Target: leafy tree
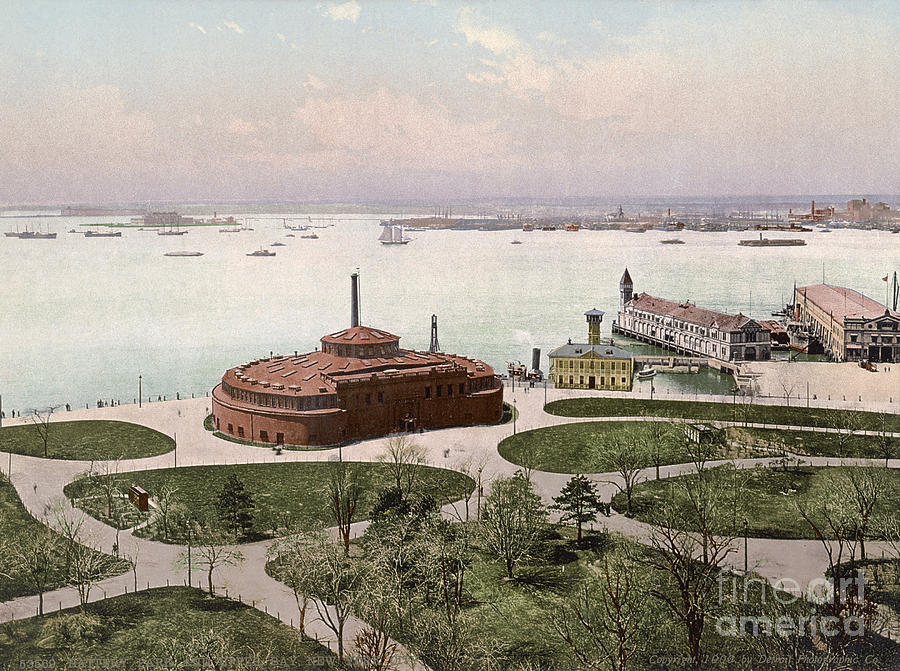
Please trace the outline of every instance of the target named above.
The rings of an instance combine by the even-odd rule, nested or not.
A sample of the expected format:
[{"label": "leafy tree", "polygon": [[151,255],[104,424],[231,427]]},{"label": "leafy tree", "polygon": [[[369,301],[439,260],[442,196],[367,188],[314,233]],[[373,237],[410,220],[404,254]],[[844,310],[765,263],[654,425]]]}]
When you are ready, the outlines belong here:
[{"label": "leafy tree", "polygon": [[286,584],[293,592],[299,613],[298,627],[302,639],[305,635],[305,623],[310,601],[309,595],[304,592],[306,586],[305,577],[310,569],[308,562],[315,562],[315,547],[323,541],[325,531],[319,528],[301,530],[279,539],[269,547],[267,555],[268,559],[273,562],[273,572],[277,579]]},{"label": "leafy tree", "polygon": [[589,522],[593,522],[596,517],[604,508],[604,504],[601,500],[597,491],[596,485],[583,475],[577,474],[570,479],[562,490],[559,496],[553,498],[555,503],[550,507],[561,512],[560,519],[564,522],[570,521],[575,523],[577,528],[577,540],[582,541],[582,525]]},{"label": "leafy tree", "polygon": [[250,492],[246,490],[244,483],[238,478],[237,474],[232,473],[224,485],[219,496],[219,501],[218,513],[220,518],[226,525],[232,534],[237,535],[241,533],[245,536],[253,526],[253,514],[255,507],[254,499]]},{"label": "leafy tree", "polygon": [[546,522],[546,511],[533,485],[521,472],[517,471],[512,477],[499,478],[492,483],[490,492],[485,501],[481,524],[481,531],[487,551],[505,563],[507,578],[512,579],[515,566],[531,554],[537,542],[539,534]]}]

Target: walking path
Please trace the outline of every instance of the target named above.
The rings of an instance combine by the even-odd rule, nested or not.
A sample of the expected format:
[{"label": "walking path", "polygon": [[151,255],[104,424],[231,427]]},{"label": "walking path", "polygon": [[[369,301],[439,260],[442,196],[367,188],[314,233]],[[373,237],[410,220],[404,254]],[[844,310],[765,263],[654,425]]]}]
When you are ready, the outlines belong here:
[{"label": "walking path", "polygon": [[[132,422],[151,427],[176,439],[176,449],[164,455],[118,462],[119,472],[192,465],[225,465],[249,463],[328,461],[377,461],[383,450],[384,438],[361,441],[338,448],[315,450],[285,450],[278,456],[271,449],[244,445],[219,439],[202,426],[209,409],[209,398],[200,398],[84,410],[53,414],[53,421],[108,419]],[[505,396],[520,413],[514,424],[446,429],[422,433],[416,439],[426,450],[429,465],[465,471],[479,481],[485,492],[491,479],[514,473],[519,467],[501,458],[496,445],[511,433],[549,426],[584,421],[673,421],[667,418],[577,418],[554,416],[544,412],[545,390],[539,387],[506,389]],[[240,566],[220,569],[215,575],[216,587],[292,624],[298,616],[292,592],[263,571],[270,541],[239,546],[246,559]],[[0,468],[11,464],[10,478],[27,510],[40,520],[50,504],[59,501],[76,515],[62,488],[90,468],[90,462],[46,459],[0,453]],[[182,547],[134,537],[129,530],[117,533],[111,527],[85,516],[86,535],[94,545],[109,552],[116,540],[124,555],[137,555],[137,580],[139,588],[185,583],[186,571],[176,567]],[[828,565],[823,545],[813,540],[750,539],[747,544],[749,565],[772,582],[787,577],[803,586],[822,577]],[[571,475],[534,471],[531,478],[546,502],[559,493]],[[607,528],[646,541],[650,526],[617,514],[601,521]],[[37,596],[20,598],[0,605],[0,622],[35,615]],[[134,575],[128,573],[100,582],[90,595],[92,600],[134,589]],[[47,609],[78,605],[77,595],[73,589],[60,589],[44,595]],[[336,650],[332,634],[309,608],[306,631]],[[605,499],[616,493],[616,474],[592,474]],[[866,461],[801,456],[808,463],[816,466],[861,463]],[[692,471],[692,464],[661,467],[660,477],[671,477]],[[548,400],[586,396],[585,392],[547,389]],[[740,469],[773,463],[775,457],[733,461]],[[824,429],[724,422],[714,424],[802,430],[829,431]],[[729,559],[733,569],[743,570],[743,539]],[[363,623],[353,618],[344,632],[346,649]],[[702,397],[704,401],[732,402],[731,396]],[[4,426],[29,423],[28,417],[4,421]],[[464,504],[455,504],[456,515],[464,519]],[[857,407],[852,404],[827,403],[827,407]],[[645,469],[641,478],[654,477],[654,469]],[[900,469],[900,460],[894,459],[887,465]],[[477,490],[470,504],[473,512],[476,506]],[[407,669],[416,666],[407,655]],[[359,533],[364,523],[354,526]]]}]

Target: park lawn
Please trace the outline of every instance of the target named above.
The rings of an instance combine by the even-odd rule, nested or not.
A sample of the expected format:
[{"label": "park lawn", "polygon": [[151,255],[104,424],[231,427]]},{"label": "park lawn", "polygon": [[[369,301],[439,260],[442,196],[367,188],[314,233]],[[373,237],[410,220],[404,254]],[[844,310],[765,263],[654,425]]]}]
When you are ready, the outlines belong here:
[{"label": "park lawn", "polygon": [[545,411],[551,414],[570,417],[626,417],[647,416],[747,422],[800,426],[828,427],[832,425],[836,416],[849,414],[859,419],[859,429],[900,431],[900,415],[869,412],[786,406],[743,404],[739,398],[737,404],[693,401],[655,400],[629,398],[585,397],[552,401],[545,406]]},{"label": "park lawn", "polygon": [[[638,427],[646,428],[649,422],[606,421],[569,423],[521,432],[506,438],[498,444],[498,451],[503,458],[512,463],[537,470],[558,473],[598,473],[610,470],[603,465],[602,454],[603,441],[611,434]],[[691,458],[684,449],[671,447],[660,452],[660,466],[688,462]],[[728,458],[734,456],[756,456],[756,452],[738,453],[725,446],[718,446],[716,458]],[[646,466],[653,466],[653,447],[650,446],[650,458]]]},{"label": "park lawn", "polygon": [[[0,475],[0,538],[5,542],[15,543],[19,539],[25,539],[43,525],[25,509],[15,489],[4,476]],[[17,597],[37,594],[22,576],[11,568],[8,557],[0,553],[0,603]],[[57,561],[57,566],[47,587],[47,591],[66,586],[65,561],[61,552]],[[112,564],[110,575],[117,575],[130,569],[130,564],[122,559]]]},{"label": "park lawn", "polygon": [[[729,438],[745,444],[779,450],[783,447],[786,451],[802,455],[832,457],[870,458],[883,459],[885,455],[881,440],[878,436],[844,435],[843,451],[839,437],[836,433],[772,429],[728,427]],[[900,439],[889,439],[888,448],[890,458],[897,458],[900,454]]]},{"label": "park lawn", "polygon": [[[791,539],[815,539],[814,531],[799,513],[798,506],[810,502],[817,496],[833,487],[836,478],[845,467],[792,467],[787,469],[757,468],[743,470],[738,473],[747,478],[739,483],[743,494],[734,516],[735,536],[743,533],[743,520],[747,519],[749,535],[753,537]],[[667,479],[643,481],[635,487],[632,504],[633,516],[640,521],[652,522],[657,508],[674,493],[678,505],[686,505],[684,494],[673,486],[674,481],[683,478],[694,479],[696,474]],[[887,470],[891,488],[875,507],[875,514],[900,510],[900,471]],[[707,475],[724,488],[734,486],[730,471],[722,468],[715,468],[707,470]],[[620,512],[626,512],[626,497],[620,492],[612,500],[613,508]]]},{"label": "park lawn", "polygon": [[[120,475],[124,490],[135,484],[146,490],[152,498],[165,485],[176,488],[179,501],[201,519],[216,517],[219,496],[226,481],[232,474],[236,474],[254,498],[255,504],[253,531],[246,540],[256,540],[273,535],[276,531],[296,523],[306,525],[323,524],[330,527],[335,524],[329,509],[328,496],[330,478],[341,466],[346,466],[359,483],[362,491],[354,522],[367,519],[380,491],[393,485],[389,464],[382,463],[352,462],[286,462],[278,464],[261,464],[214,466],[197,466],[128,472]],[[462,498],[474,489],[474,480],[460,473],[440,468],[421,466],[414,491],[434,497],[439,505]],[[84,495],[87,481],[82,479],[68,484],[64,491],[73,500]],[[153,524],[137,531],[142,536],[162,540]]]},{"label": "park lawn", "polygon": [[165,666],[163,660],[192,653],[190,662],[199,662],[199,650],[188,651],[187,644],[195,637],[212,631],[222,636],[227,643],[226,654],[234,659],[268,659],[268,663],[250,667],[289,670],[333,668],[337,659],[327,648],[311,640],[301,641],[298,632],[282,622],[247,605],[221,598],[210,598],[195,588],[174,587],[155,589],[106,599],[88,604],[83,614],[76,608],[3,625],[0,629],[0,667],[10,669],[91,668],[136,670],[196,667]]},{"label": "park lawn", "polygon": [[[132,423],[108,420],[86,420],[76,421],[50,422],[47,458],[90,461],[99,460],[132,459],[161,455],[174,449],[174,441],[169,437],[153,429]],[[44,444],[35,424],[5,427],[0,430],[0,451],[36,457],[44,457]]]}]

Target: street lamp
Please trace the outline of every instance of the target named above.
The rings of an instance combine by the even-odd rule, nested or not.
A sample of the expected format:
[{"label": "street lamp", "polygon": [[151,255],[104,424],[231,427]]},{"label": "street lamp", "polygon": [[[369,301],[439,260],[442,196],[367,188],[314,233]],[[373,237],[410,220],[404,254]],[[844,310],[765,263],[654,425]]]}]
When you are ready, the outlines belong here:
[{"label": "street lamp", "polygon": [[748,532],[749,522],[745,517],[743,521],[744,535],[744,570],[745,576],[748,572]]},{"label": "street lamp", "polygon": [[545,378],[543,382],[544,382],[544,406],[548,405],[547,404],[547,379]]},{"label": "street lamp", "polygon": [[142,375],[139,375],[139,393],[138,398],[139,408],[143,407],[142,406]]},{"label": "street lamp", "polygon": [[733,422],[736,422],[736,395],[738,390],[737,387],[733,387],[731,391],[733,399]]},{"label": "street lamp", "polygon": [[516,432],[516,423],[517,415],[516,400],[517,399],[513,398],[513,405],[514,407],[513,412],[514,434],[515,436]]}]

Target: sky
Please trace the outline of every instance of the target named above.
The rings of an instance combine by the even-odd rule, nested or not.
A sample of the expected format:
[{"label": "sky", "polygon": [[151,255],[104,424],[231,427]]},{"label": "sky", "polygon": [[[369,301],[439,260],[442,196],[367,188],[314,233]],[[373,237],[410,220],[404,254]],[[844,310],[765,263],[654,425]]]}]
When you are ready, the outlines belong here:
[{"label": "sky", "polygon": [[459,201],[468,199],[675,196],[836,193],[900,193],[900,2],[628,2],[389,0],[238,2],[122,2],[0,0],[0,203],[191,201]]}]

